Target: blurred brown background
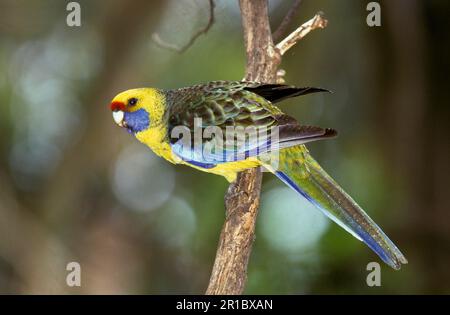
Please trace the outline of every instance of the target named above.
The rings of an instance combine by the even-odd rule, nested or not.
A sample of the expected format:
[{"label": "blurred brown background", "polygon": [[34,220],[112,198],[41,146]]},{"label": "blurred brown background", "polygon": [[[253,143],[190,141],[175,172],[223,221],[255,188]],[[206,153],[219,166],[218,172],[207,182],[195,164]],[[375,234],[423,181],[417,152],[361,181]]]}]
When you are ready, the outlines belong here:
[{"label": "blurred brown background", "polygon": [[[157,46],[150,37],[155,31],[168,42],[182,45],[208,20],[208,3],[204,0],[162,1],[80,1],[82,27],[66,26],[66,1],[26,1],[0,0],[0,293],[203,293],[206,288],[224,215],[223,197],[228,183],[222,178],[164,162],[113,123],[107,104],[119,91],[142,86],[172,88],[213,80],[238,80],[243,77],[245,60],[238,1],[216,0],[216,22],[206,36],[201,36],[189,50],[180,55]],[[282,64],[288,84],[321,86],[333,90],[334,94],[309,96],[284,102],[282,109],[302,122],[335,128],[341,133],[337,139],[309,145],[313,154],[400,247],[411,263],[396,272],[382,264],[382,287],[366,286],[366,263],[380,260],[366,247],[327,219],[269,174],[265,174],[261,211],[257,224],[257,236],[249,267],[249,280],[246,294],[342,293],[450,293],[450,221],[448,197],[450,193],[448,123],[449,106],[448,97],[450,2],[441,0],[419,1],[381,1],[383,26],[370,28],[366,23],[366,1],[303,1],[291,29],[323,10],[329,21],[327,29],[313,32],[286,55]],[[293,1],[269,1],[272,27],[277,27]],[[81,263],[81,287],[71,288],[66,285],[66,264],[72,261]]]}]

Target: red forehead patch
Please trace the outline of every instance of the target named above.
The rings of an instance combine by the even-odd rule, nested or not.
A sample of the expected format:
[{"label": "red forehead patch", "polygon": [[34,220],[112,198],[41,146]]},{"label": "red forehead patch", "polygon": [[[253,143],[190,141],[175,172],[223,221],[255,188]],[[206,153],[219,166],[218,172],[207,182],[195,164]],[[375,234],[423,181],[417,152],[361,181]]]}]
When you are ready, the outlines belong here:
[{"label": "red forehead patch", "polygon": [[123,102],[115,101],[110,104],[110,109],[113,111],[124,111],[125,109],[125,104]]}]

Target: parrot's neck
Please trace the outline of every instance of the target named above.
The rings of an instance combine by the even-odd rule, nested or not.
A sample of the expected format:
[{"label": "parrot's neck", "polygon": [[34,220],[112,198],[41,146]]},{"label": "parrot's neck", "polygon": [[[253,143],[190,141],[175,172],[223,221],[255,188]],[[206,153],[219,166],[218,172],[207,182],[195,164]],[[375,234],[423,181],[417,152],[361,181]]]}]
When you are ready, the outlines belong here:
[{"label": "parrot's neck", "polygon": [[166,137],[167,133],[167,128],[160,126],[149,128],[148,129],[138,133],[135,135],[138,140],[149,147],[157,155],[162,157],[172,163],[179,163],[179,158],[174,155],[168,142]]}]

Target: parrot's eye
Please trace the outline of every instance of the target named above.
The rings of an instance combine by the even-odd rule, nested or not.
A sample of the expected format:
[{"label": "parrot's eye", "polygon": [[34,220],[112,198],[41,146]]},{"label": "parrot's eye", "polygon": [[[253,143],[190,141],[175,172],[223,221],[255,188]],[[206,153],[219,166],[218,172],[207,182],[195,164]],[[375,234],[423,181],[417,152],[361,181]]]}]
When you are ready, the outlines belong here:
[{"label": "parrot's eye", "polygon": [[128,101],[128,105],[131,106],[132,106],[136,105],[138,100],[136,99],[138,98],[130,98]]}]

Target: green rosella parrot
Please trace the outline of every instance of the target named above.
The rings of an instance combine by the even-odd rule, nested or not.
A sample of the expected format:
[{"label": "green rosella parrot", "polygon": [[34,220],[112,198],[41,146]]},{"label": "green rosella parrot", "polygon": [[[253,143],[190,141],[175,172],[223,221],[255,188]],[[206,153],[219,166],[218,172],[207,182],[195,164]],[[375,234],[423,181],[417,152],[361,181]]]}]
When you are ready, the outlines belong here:
[{"label": "green rosella parrot", "polygon": [[[172,163],[188,165],[199,170],[224,176],[230,182],[235,181],[237,173],[246,169],[261,166],[266,168],[301,196],[313,204],[327,216],[355,237],[364,242],[386,263],[394,269],[400,269],[401,265],[407,263],[406,258],[378,226],[342,188],[330,177],[312,157],[304,144],[311,141],[330,138],[336,136],[336,130],[312,126],[301,125],[293,118],[285,114],[274,104],[288,98],[327,90],[312,87],[302,88],[279,84],[268,84],[241,81],[215,81],[207,83],[178,89],[166,90],[151,88],[130,89],[119,94],[112,100],[110,106],[115,122],[160,156]],[[223,135],[240,128],[249,128],[258,134],[264,134],[255,141],[255,137],[241,137],[234,135],[228,138]],[[276,153],[278,157],[276,165],[267,161],[267,155]],[[206,132],[212,128],[213,132],[205,136]],[[194,133],[194,140],[188,137]],[[196,136],[199,130],[201,137]]]}]

